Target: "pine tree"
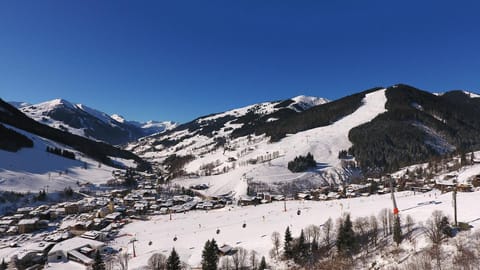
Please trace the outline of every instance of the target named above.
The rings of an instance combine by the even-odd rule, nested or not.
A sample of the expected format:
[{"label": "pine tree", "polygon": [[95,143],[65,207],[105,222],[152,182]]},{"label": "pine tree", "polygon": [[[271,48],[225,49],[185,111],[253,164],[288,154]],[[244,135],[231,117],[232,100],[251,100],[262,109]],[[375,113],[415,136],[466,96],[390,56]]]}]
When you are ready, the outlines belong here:
[{"label": "pine tree", "polygon": [[308,252],[305,238],[303,229],[302,228],[301,233],[296,246],[294,254],[293,254],[296,262],[302,264],[304,263],[308,256]]},{"label": "pine tree", "polygon": [[400,217],[397,215],[394,220],[393,237],[393,239],[397,245],[397,246],[401,243],[403,239],[402,234],[400,221]]},{"label": "pine tree", "polygon": [[258,270],[263,270],[267,269],[268,265],[267,267],[266,261],[264,256],[262,256],[260,264],[258,268]]},{"label": "pine tree", "polygon": [[356,240],[351,220],[349,215],[348,213],[345,219],[340,225],[337,238],[337,248],[339,252],[340,253],[346,255],[350,255],[354,250],[356,246]]},{"label": "pine tree", "polygon": [[284,254],[287,260],[288,259],[292,258],[292,242],[293,240],[289,227],[287,227],[285,232],[284,243]]},{"label": "pine tree", "polygon": [[95,254],[93,266],[92,264],[92,270],[105,270],[105,264],[102,259],[100,252],[97,250]]},{"label": "pine tree", "polygon": [[204,248],[202,252],[202,270],[216,270],[217,268],[218,263],[219,259],[218,254],[218,247],[216,243],[215,239],[210,240],[212,241],[208,240],[206,241]]},{"label": "pine tree", "polygon": [[3,258],[1,263],[0,266],[0,270],[6,270],[8,266],[8,264],[6,263],[4,258]]},{"label": "pine tree", "polygon": [[166,269],[169,270],[180,270],[181,268],[180,258],[174,248],[173,248],[171,252],[169,257],[167,258],[167,262]]}]

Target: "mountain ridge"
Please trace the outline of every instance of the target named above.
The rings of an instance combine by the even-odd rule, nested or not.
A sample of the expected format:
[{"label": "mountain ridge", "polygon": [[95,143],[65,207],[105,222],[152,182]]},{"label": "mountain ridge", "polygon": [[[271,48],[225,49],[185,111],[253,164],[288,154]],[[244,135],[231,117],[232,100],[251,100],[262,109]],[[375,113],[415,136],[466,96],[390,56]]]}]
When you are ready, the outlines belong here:
[{"label": "mountain ridge", "polygon": [[152,134],[159,133],[172,128],[177,124],[169,121],[162,122],[152,121],[144,123],[133,121],[128,121],[116,114],[111,116],[105,113],[82,104],[76,104],[64,99],[59,98],[36,104],[30,104],[22,102],[12,102],[10,103],[33,119],[58,129],[99,141],[104,141],[114,145],[124,144]]}]

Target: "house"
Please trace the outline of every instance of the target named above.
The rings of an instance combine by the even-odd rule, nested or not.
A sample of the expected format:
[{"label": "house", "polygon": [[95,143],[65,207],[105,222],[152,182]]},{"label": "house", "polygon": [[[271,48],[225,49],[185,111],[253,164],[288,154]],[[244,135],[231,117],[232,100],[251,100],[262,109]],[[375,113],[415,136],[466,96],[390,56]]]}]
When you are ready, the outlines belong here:
[{"label": "house", "polygon": [[116,221],[121,219],[122,215],[122,213],[118,212],[114,212],[110,214],[109,214],[106,216],[105,217],[106,220],[111,221]]},{"label": "house", "polygon": [[221,255],[227,255],[231,254],[231,253],[233,249],[230,245],[225,244],[221,246],[218,249]]},{"label": "house", "polygon": [[30,219],[23,219],[19,221],[18,226],[18,231],[20,234],[29,233],[35,231],[37,228],[37,222],[40,220],[37,218],[34,218]]},{"label": "house", "polygon": [[99,231],[91,230],[92,231],[88,231],[82,234],[81,237],[93,240],[102,241],[106,240],[106,236],[108,236],[104,233]]},{"label": "house", "polygon": [[69,204],[65,204],[64,209],[65,207],[65,213],[66,215],[77,214],[79,213],[79,205],[75,203],[67,203]]},{"label": "house", "polygon": [[36,242],[22,247],[21,251],[17,254],[17,258],[20,265],[25,266],[29,266],[37,264],[43,264],[44,260],[47,256],[48,252],[54,244],[46,242]]},{"label": "house", "polygon": [[84,265],[90,265],[94,262],[93,257],[94,253],[98,250],[98,251],[103,252],[106,246],[103,242],[98,241],[90,239],[79,237],[73,237],[75,238],[68,239],[58,243],[48,252],[48,262],[54,263],[57,262],[66,262],[70,260],[78,262]]},{"label": "house", "polygon": [[253,205],[257,203],[257,200],[256,202],[255,197],[250,197],[252,196],[243,195],[245,196],[241,196],[238,201],[238,204],[243,206],[248,205]]}]

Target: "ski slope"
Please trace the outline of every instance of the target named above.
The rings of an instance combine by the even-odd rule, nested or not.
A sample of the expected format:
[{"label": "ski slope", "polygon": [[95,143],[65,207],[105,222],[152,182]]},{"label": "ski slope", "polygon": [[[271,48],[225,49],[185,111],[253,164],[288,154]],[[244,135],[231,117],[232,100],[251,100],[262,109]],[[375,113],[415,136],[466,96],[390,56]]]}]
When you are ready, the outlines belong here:
[{"label": "ski slope", "polygon": [[[177,155],[194,154],[197,158],[185,166],[186,172],[195,173],[202,165],[218,161],[224,167],[231,167],[229,172],[213,176],[205,176],[192,179],[179,179],[177,183],[187,186],[194,184],[208,183],[212,187],[204,192],[208,195],[223,194],[233,190],[239,195],[246,194],[246,180],[271,184],[277,184],[299,182],[316,185],[328,182],[341,182],[353,173],[341,167],[341,161],[338,157],[339,151],[349,149],[352,145],[348,138],[349,131],[353,128],[373,120],[376,116],[386,111],[385,106],[387,99],[385,95],[386,89],[381,89],[366,95],[361,106],[354,112],[328,126],[321,127],[290,135],[278,142],[271,143],[263,136],[254,136],[249,140],[244,137],[229,142],[230,146],[236,150],[230,152],[222,149],[203,155],[195,155],[194,151],[185,148],[177,152]],[[304,173],[292,173],[287,169],[288,162],[300,155],[305,155],[309,152],[312,153],[318,165],[315,170]],[[270,154],[275,152],[280,153],[279,157],[268,162],[253,165],[244,163],[249,160]],[[227,161],[229,157],[238,157],[235,169],[231,169],[232,164]],[[189,145],[189,140],[195,141],[198,149],[198,142],[205,138],[197,136],[182,143]],[[168,153],[173,154],[165,150],[164,154]]]}]

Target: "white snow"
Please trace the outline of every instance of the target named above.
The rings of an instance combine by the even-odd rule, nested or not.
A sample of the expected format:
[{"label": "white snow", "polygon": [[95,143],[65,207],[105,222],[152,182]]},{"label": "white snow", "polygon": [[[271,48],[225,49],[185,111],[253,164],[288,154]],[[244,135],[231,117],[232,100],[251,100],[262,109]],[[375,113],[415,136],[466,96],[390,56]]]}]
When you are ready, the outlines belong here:
[{"label": "white snow", "polygon": [[292,98],[292,100],[296,103],[289,105],[289,108],[296,110],[296,109],[293,105],[295,104],[305,110],[315,106],[321,105],[329,102],[330,101],[324,98],[322,98],[302,95]]},{"label": "white snow", "polygon": [[[173,246],[179,254],[182,260],[193,266],[199,266],[201,259],[201,255],[204,244],[207,240],[215,238],[219,246],[226,244],[236,247],[241,247],[259,252],[260,256],[264,255],[269,260],[268,252],[272,248],[271,235],[274,231],[280,232],[282,236],[287,226],[291,229],[294,237],[298,237],[300,230],[312,224],[320,226],[330,217],[335,220],[348,212],[352,215],[352,219],[377,215],[381,209],[391,208],[391,201],[390,194],[358,198],[327,201],[287,201],[287,212],[283,212],[283,202],[278,202],[256,206],[234,207],[207,211],[192,211],[185,214],[174,214],[171,221],[168,216],[154,216],[150,221],[139,221],[126,225],[119,234],[124,236],[115,240],[114,246],[131,252],[132,245],[128,243],[133,237],[138,240],[135,244],[137,257],[130,260],[131,269],[137,269],[145,265],[151,255],[157,251],[168,256]],[[401,218],[404,220],[407,214],[412,216],[416,223],[423,222],[430,217],[432,211],[438,209],[451,216],[453,212],[451,205],[451,193],[441,194],[437,191],[426,193],[414,193],[410,191],[396,193]],[[459,209],[458,220],[468,222],[474,226],[480,226],[480,219],[475,207],[462,207],[476,204],[480,198],[480,191],[472,193],[459,193],[457,198]],[[419,247],[426,244],[419,241]],[[301,214],[297,216],[297,210],[301,210]],[[245,222],[247,228],[241,228]],[[219,228],[220,234],[216,233]]]},{"label": "white snow", "polygon": [[480,95],[472,92],[464,91],[463,92],[471,98],[479,98],[480,96]]},{"label": "white snow", "polygon": [[[245,138],[239,138],[228,143],[238,149],[231,151],[226,151],[222,149],[204,154],[190,150],[187,148],[175,151],[177,155],[194,154],[197,158],[185,166],[186,172],[196,172],[202,165],[214,162],[220,163],[219,170],[232,165],[226,161],[231,157],[237,157],[236,168],[226,173],[215,176],[197,178],[179,181],[183,185],[210,183],[211,187],[206,194],[225,193],[231,190],[235,190],[238,196],[245,194],[246,190],[246,179],[258,182],[263,182],[271,184],[283,182],[300,181],[306,181],[311,183],[340,182],[353,172],[347,171],[343,168],[338,156],[339,151],[348,149],[352,145],[348,138],[348,134],[351,129],[362,124],[370,121],[385,111],[386,96],[385,89],[367,94],[361,106],[353,113],[330,125],[313,129],[288,136],[277,143],[269,143],[267,138],[262,136],[252,137],[249,141]],[[319,165],[317,170],[304,173],[291,173],[287,168],[287,163],[299,155],[305,155],[311,152]],[[268,156],[275,152],[279,153],[279,157],[268,162],[252,165],[246,163],[249,160]],[[197,137],[190,139],[195,142],[194,146],[205,151],[201,146],[208,138]],[[173,154],[173,149],[169,149],[169,152],[163,151],[163,155]]]},{"label": "white snow", "polygon": [[[98,162],[87,157],[75,150],[47,139],[42,138],[33,134],[5,125],[8,127],[32,139],[34,146],[33,148],[23,148],[17,152],[11,152],[0,150],[0,190],[13,190],[19,192],[25,192],[29,191],[36,192],[48,186],[50,190],[62,190],[66,187],[70,186],[74,189],[78,189],[77,182],[84,183],[101,184],[111,179],[114,168],[102,164],[99,168]],[[47,146],[52,147],[57,147],[71,151],[75,153],[77,160],[68,159],[45,151]],[[115,159],[116,162],[123,163],[122,159]],[[83,169],[86,162],[88,169]]]}]

